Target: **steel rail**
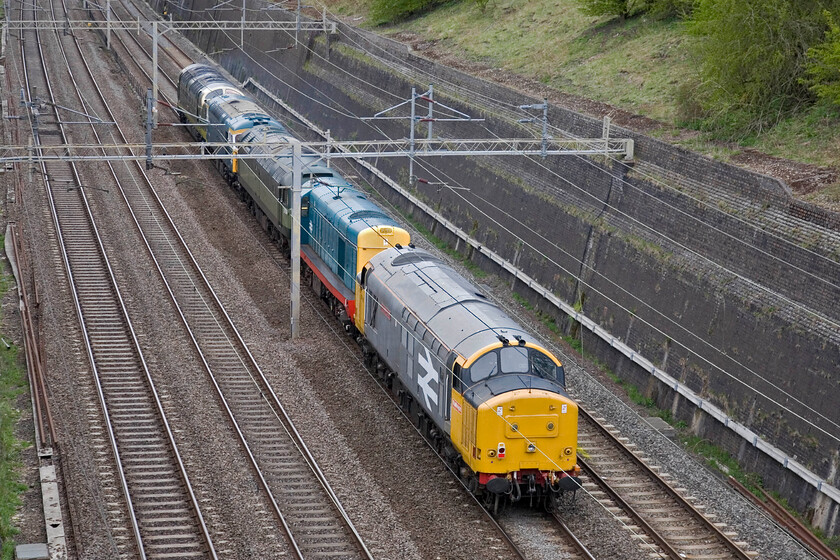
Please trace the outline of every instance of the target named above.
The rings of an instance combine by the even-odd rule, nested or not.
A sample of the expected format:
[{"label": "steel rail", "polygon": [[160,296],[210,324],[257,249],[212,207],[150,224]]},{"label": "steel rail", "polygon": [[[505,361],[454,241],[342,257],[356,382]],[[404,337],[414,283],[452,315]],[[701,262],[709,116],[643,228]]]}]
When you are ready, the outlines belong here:
[{"label": "steel rail", "polygon": [[[145,171],[138,165],[138,171],[172,233],[177,239],[186,259],[186,263],[199,278],[203,288],[207,291],[217,311],[223,315],[227,327],[233,334],[236,342],[247,357],[250,366],[257,374],[256,381],[262,395],[271,395],[271,401],[265,399],[269,405],[273,404],[274,414],[280,419],[306,463],[343,521],[356,546],[364,557],[373,558],[364,543],[328,482],[326,478],[274,392],[247,346],[221,303],[155,191]],[[252,451],[245,435],[237,420],[196,335],[162,267],[124,190],[120,188],[121,192],[149,253],[180,316],[207,372],[210,376],[226,411],[245,448],[260,481],[270,500],[277,515],[288,534],[291,544],[301,559],[303,554],[293,536],[294,531],[288,524],[260,467],[259,462]],[[125,142],[125,136],[117,123],[116,129]],[[106,108],[114,121],[110,108]]]},{"label": "steel rail", "polygon": [[[630,450],[613,434],[582,407],[579,407],[579,414],[587,421],[603,436],[609,441],[614,448],[619,450],[624,458],[641,471],[684,510],[688,512],[695,521],[699,522],[703,529],[738,560],[752,560],[752,557],[730,538],[714,523],[705,516],[634,453]],[[657,536],[651,533],[650,537],[658,542]],[[595,472],[590,465],[589,472]],[[670,547],[663,549],[668,551]]]},{"label": "steel rail", "polygon": [[648,523],[644,517],[640,514],[591,467],[587,463],[583,458],[578,456],[578,462],[582,468],[598,487],[607,494],[612,501],[630,517],[635,524],[642,528],[646,535],[650,537],[662,550],[666,556],[672,560],[684,560],[684,556],[679,553],[676,549]]},{"label": "steel rail", "polygon": [[812,552],[826,560],[840,560],[837,554],[804,525],[761,488],[760,490],[766,500],[762,500],[737,480],[730,476],[728,480],[729,484],[745,497],[754,505],[772,517],[774,521]]},{"label": "steel rail", "polygon": [[[50,175],[47,170],[46,161],[41,160],[40,164],[41,172],[45,183],[54,226],[60,241],[59,247],[67,275],[76,313],[82,330],[85,347],[89,362],[93,371],[100,404],[103,410],[103,415],[112,451],[114,455],[121,488],[127,504],[131,527],[137,548],[142,558],[145,558],[139,527],[132,504],[124,469],[119,457],[119,451],[114,433],[114,429],[107,414],[107,407],[99,380],[94,358],[92,345],[85,326],[85,322],[79,295],[75,288],[75,282],[67,248],[63,242],[62,228],[58,216],[55,199],[53,199]],[[26,86],[26,99],[32,104],[30,74],[25,50],[26,44],[25,38],[21,36],[20,43],[24,82]],[[51,90],[41,47],[40,35],[36,30],[36,41],[47,87]],[[37,131],[33,130],[34,141],[36,146],[36,150],[40,151],[41,139]],[[82,184],[75,166],[71,165],[71,170],[77,184]],[[66,143],[63,130],[59,128],[60,132]],[[100,243],[98,247],[100,251],[104,252]]]},{"label": "steel rail", "polygon": [[[111,419],[110,409],[100,377],[100,369],[95,355],[94,342],[85,316],[82,301],[62,226],[46,163],[42,163],[42,171],[44,175],[54,223],[58,236],[60,247],[80,324],[89,361],[91,365],[103,415],[125,498],[136,544],[141,558],[147,558],[146,550],[128,479],[117,441],[116,430]],[[172,433],[150,374],[112,268],[85,196],[81,192],[78,201],[82,203],[84,220],[88,227],[98,254],[99,264],[104,270],[121,316],[137,358],[137,364],[142,370],[157,413],[157,418],[166,433],[169,450],[175,457],[181,482],[189,491],[193,510],[200,520],[204,543],[212,558],[217,558],[199,507],[181,459]],[[59,120],[58,111],[54,103],[55,99],[44,56],[40,34],[36,31],[39,55],[44,73],[44,77],[53,106],[55,117]],[[75,89],[81,100],[80,90],[72,74],[69,61],[59,38],[57,42],[60,49]],[[29,73],[26,67],[26,58],[22,41],[22,55],[28,95],[31,91],[29,85]],[[81,185],[80,177],[75,165],[70,165],[75,183]],[[57,128],[63,140],[67,141],[66,131],[59,121]],[[49,4],[54,13],[55,5]]]},{"label": "steel rail", "polygon": [[581,541],[577,537],[560,517],[558,513],[554,510],[553,515],[556,520],[561,531],[569,541],[571,541],[578,552],[580,554],[584,557],[584,560],[597,560]]}]

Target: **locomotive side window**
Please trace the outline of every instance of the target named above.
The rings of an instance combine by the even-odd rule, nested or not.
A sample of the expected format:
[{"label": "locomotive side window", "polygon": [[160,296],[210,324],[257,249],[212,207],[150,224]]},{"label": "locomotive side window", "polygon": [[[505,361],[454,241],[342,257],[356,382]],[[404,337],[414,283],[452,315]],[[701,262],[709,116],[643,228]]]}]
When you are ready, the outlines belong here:
[{"label": "locomotive side window", "polygon": [[473,383],[483,380],[498,373],[498,359],[496,352],[489,352],[477,360],[470,368],[470,378]]},{"label": "locomotive side window", "polygon": [[462,377],[462,371],[460,363],[455,363],[453,367],[453,379],[452,381],[454,389],[459,392],[463,392],[464,381]]},{"label": "locomotive side window", "polygon": [[504,373],[529,373],[528,349],[524,347],[511,346],[500,349],[501,365],[501,371]]},{"label": "locomotive side window", "polygon": [[366,309],[368,316],[367,322],[369,326],[375,329],[375,322],[377,313],[379,306],[378,300],[376,298],[371,296],[369,292],[368,292]]}]

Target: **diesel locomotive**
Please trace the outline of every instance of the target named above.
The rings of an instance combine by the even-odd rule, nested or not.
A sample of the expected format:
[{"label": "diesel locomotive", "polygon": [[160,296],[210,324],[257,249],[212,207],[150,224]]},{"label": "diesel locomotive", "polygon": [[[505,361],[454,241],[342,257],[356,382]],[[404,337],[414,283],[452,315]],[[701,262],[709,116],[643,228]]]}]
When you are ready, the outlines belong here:
[{"label": "diesel locomotive", "polygon": [[[411,245],[409,233],[334,169],[323,165],[315,152],[304,150],[301,201],[301,258],[305,261],[308,281],[361,344],[367,364],[376,371],[424,433],[463,478],[471,490],[493,508],[523,499],[550,506],[562,495],[580,488],[576,460],[578,407],[565,391],[565,373],[560,361],[466,279],[436,257]],[[269,234],[285,247],[291,233],[292,136],[283,124],[266,113],[256,101],[212,66],[196,64],[184,68],[179,75],[178,115],[197,139],[228,143],[217,163],[220,173],[240,195]],[[237,158],[245,153],[261,157]]]}]

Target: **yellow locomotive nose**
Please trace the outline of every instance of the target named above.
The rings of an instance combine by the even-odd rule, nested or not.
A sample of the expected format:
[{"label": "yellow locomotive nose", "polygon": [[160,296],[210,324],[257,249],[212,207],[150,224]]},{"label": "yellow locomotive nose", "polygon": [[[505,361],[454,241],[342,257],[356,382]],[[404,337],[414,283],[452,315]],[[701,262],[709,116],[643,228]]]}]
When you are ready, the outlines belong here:
[{"label": "yellow locomotive nose", "polygon": [[560,471],[573,471],[576,462],[577,434],[577,405],[565,396],[554,392],[532,389],[522,389],[499,394],[478,408],[477,414],[475,448],[470,466],[474,471],[504,475],[521,470]]}]

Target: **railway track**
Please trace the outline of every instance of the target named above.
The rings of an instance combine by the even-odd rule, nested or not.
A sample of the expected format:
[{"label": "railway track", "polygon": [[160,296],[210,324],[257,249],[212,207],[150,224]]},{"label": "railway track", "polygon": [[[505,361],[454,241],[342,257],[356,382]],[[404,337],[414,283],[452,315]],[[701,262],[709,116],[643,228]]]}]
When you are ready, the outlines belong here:
[{"label": "railway track", "polygon": [[[338,557],[345,558],[371,558],[369,552],[308,449],[289,418],[157,196],[144,170],[137,163],[133,181],[117,182],[118,188],[129,209],[163,283],[216,390],[223,407],[239,438],[251,465],[294,555],[300,558]],[[104,111],[112,121],[116,121],[101,91],[96,87]],[[117,142],[128,142],[117,124],[113,133]]]},{"label": "railway track", "polygon": [[[244,343],[232,343],[239,338],[234,327],[220,336],[216,330],[226,315],[207,284],[207,294],[197,294],[203,275],[199,272],[191,275],[182,265],[192,259],[188,251],[181,255],[167,253],[172,238],[179,236],[173,226],[170,232],[157,231],[161,219],[150,211],[147,216],[134,214],[138,228],[145,233],[150,252],[159,262],[160,270],[172,297],[180,306],[182,317],[199,351],[210,348],[201,358],[213,378],[221,398],[253,460],[252,445],[262,449],[260,456],[267,459],[266,490],[271,494],[269,477],[276,476],[275,488],[281,486],[280,480],[300,470],[298,464],[290,471],[271,467],[271,452],[265,454],[266,442],[259,438],[260,427],[272,416],[279,416],[278,403],[255,362],[251,371],[247,368],[240,374],[234,372],[237,363],[253,361]],[[663,557],[684,558],[686,554],[694,554],[699,558],[720,558],[720,544],[737,558],[749,558],[738,555],[739,547],[731,548],[726,542],[731,540],[720,532],[712,538],[700,522],[687,530],[685,526],[687,518],[676,516],[676,510],[670,510],[662,516],[664,503],[658,497],[651,501],[657,507],[644,509],[641,515],[635,511],[642,504],[650,505],[652,492],[637,488],[628,501],[617,495],[612,496],[651,540],[651,547],[659,546],[657,554]],[[156,199],[151,189],[151,196],[122,192],[131,208],[149,207],[149,199]],[[612,463],[608,457],[600,456],[595,462],[599,467],[587,468],[593,479],[599,480],[603,488],[607,484],[597,476],[595,469]],[[274,502],[281,522],[291,529],[296,523],[294,517],[289,523],[281,510],[280,503]],[[266,408],[249,405],[239,407],[236,396],[245,401],[266,401]],[[303,509],[314,509],[319,513],[325,511],[320,504],[305,500]],[[287,512],[296,510],[296,503],[285,496],[285,508]],[[328,551],[334,541],[330,540],[330,546],[316,544],[308,550]],[[210,312],[208,303],[215,300],[221,313]],[[288,453],[289,449],[275,444],[278,456]],[[306,477],[294,479],[302,486],[306,486]],[[148,51],[132,37],[139,48],[148,55]],[[234,418],[235,415],[246,419],[241,425]],[[184,55],[179,55],[170,57],[174,62]],[[620,476],[613,470],[606,476]],[[137,67],[149,76],[138,62]],[[579,557],[588,558],[584,550]],[[715,537],[719,539],[717,544],[711,544]],[[295,431],[286,427],[290,436]],[[216,376],[215,372],[226,372],[221,376]],[[299,549],[295,540],[292,547]],[[173,88],[175,82],[168,78]],[[273,398],[261,398],[270,394]],[[319,517],[316,522],[326,521]],[[129,47],[123,43],[127,53]]]},{"label": "railway track", "polygon": [[[146,84],[135,84],[144,91],[152,82],[151,67],[153,45],[152,35],[153,31],[151,23],[145,23],[145,32],[140,34],[122,31],[111,31],[112,49],[117,42],[126,56],[118,56],[124,65],[131,66],[145,78]],[[159,35],[159,53],[163,55],[163,60],[159,59],[159,78],[163,78],[160,84],[161,89],[159,95],[163,102],[173,106],[177,103],[177,84],[174,79],[182,68],[194,62],[192,57],[188,54],[166,32]],[[131,1],[112,3],[112,12],[120,19],[130,21],[144,21],[152,11],[138,6]],[[105,20],[103,5],[89,4],[88,13],[92,19]],[[159,34],[165,29],[165,22],[161,21]]]},{"label": "railway track", "polygon": [[[40,170],[45,182],[55,229],[83,337],[83,343],[92,371],[106,439],[111,450],[117,484],[110,487],[112,501],[125,504],[124,515],[112,514],[111,521],[124,526],[112,528],[120,555],[147,558],[216,558],[214,548],[156,391],[89,207],[78,170],[74,164],[41,161]],[[36,111],[41,103],[51,103],[54,109],[34,121],[33,134],[35,146],[67,144],[67,134],[57,108],[52,78],[42,45],[54,42],[59,48],[62,40],[57,35],[28,31],[21,35],[21,55],[27,100]],[[22,17],[35,18],[36,4],[22,6]],[[111,461],[102,458],[101,470],[109,471]],[[30,68],[30,61],[40,61],[40,68]],[[45,12],[55,17],[51,5]],[[36,91],[47,99],[35,99]],[[74,82],[67,63],[69,82]],[[50,115],[56,122],[46,122]]]},{"label": "railway track", "polygon": [[[341,557],[371,557],[358,534],[296,431],[160,203],[141,168],[137,170],[143,181],[126,181],[124,187],[113,167],[108,166],[129,208],[204,365],[210,376],[282,526],[286,531],[290,547],[298,558]],[[139,557],[169,557],[216,556],[204,526],[204,544],[186,545],[189,524],[176,515],[176,511],[191,519],[202,519],[195,499],[190,507],[182,507],[171,495],[186,486],[172,482],[164,464],[177,453],[169,426],[165,427],[172,453],[161,449],[160,424],[167,424],[139,346],[85,197],[80,176],[72,165],[52,163],[42,165],[43,176],[48,179],[52,205],[70,280],[75,289],[79,319],[85,331],[87,351],[98,374],[98,390],[108,421],[104,431],[112,435],[113,450],[126,500]],[[57,144],[68,143],[64,131],[40,125],[41,135]],[[33,45],[41,46],[42,37],[23,43],[22,59],[36,57]],[[43,84],[28,83],[27,90],[49,91],[49,78],[44,74]],[[130,547],[119,547],[121,555],[131,556]],[[145,512],[146,504],[157,509],[155,516]],[[96,87],[102,105],[107,112],[107,101]],[[144,387],[152,387],[149,398],[141,394]],[[180,458],[174,461],[182,467],[182,480],[187,480]],[[117,125],[113,133],[126,142]]]},{"label": "railway track", "polygon": [[703,513],[703,506],[693,504],[693,499],[684,489],[676,488],[672,477],[647,464],[643,458],[631,449],[634,445],[622,440],[613,427],[594,417],[581,408],[579,426],[579,446],[585,450],[588,456],[579,460],[584,472],[584,489],[596,499],[602,500],[620,516],[639,541],[642,548],[657,558],[711,560],[725,558],[748,560],[758,555],[745,549],[746,543],[735,542],[735,532],[725,531],[723,524],[714,522],[712,515]]}]

